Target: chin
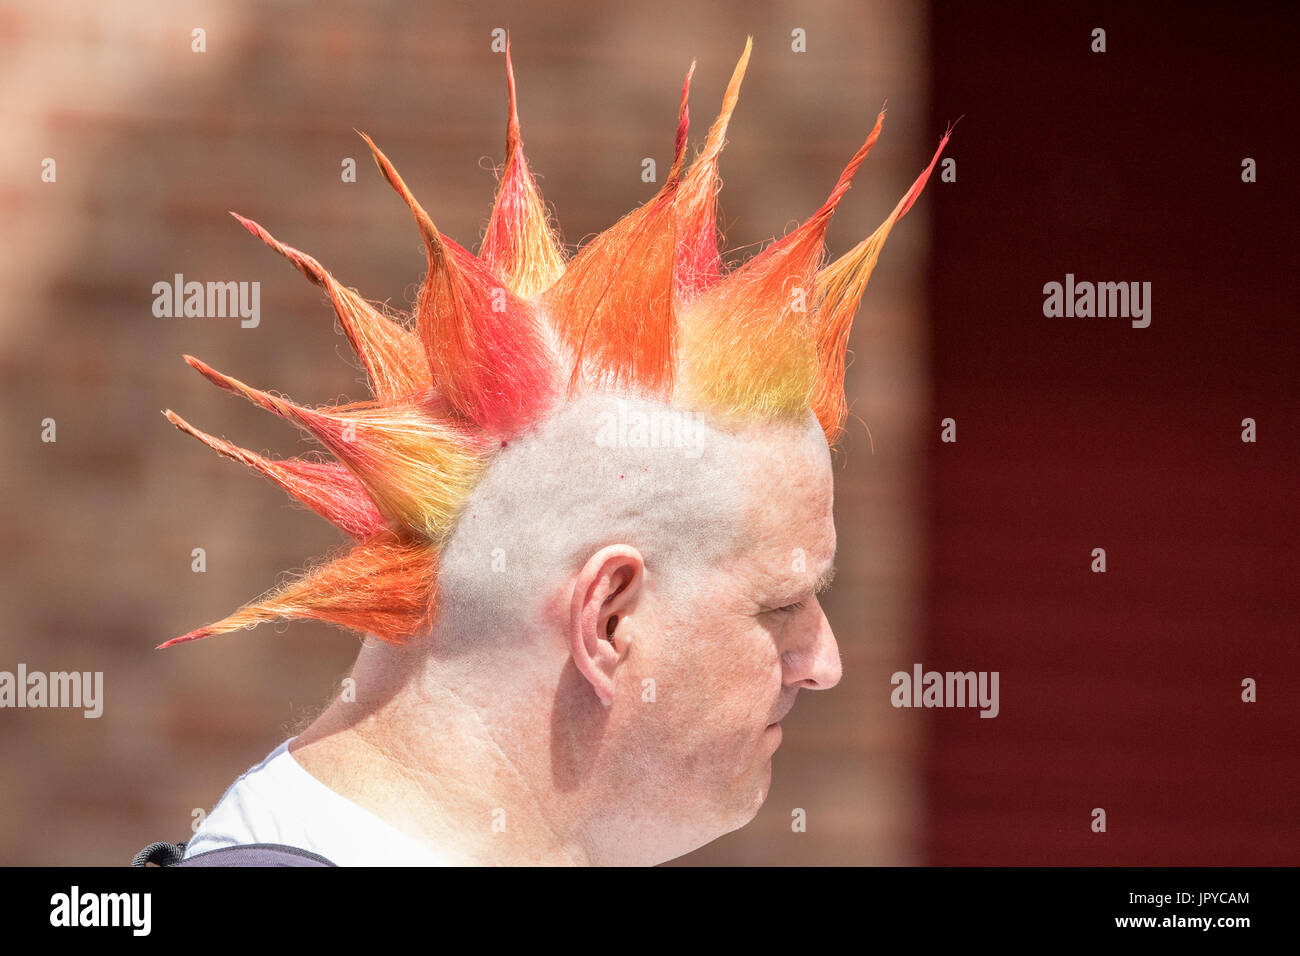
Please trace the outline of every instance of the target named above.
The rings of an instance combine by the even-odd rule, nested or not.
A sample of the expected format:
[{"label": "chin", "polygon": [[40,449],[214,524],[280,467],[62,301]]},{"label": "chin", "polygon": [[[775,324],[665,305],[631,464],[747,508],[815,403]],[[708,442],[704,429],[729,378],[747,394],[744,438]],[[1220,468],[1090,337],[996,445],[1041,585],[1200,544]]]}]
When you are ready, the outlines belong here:
[{"label": "chin", "polygon": [[772,778],[772,763],[770,757],[765,763],[764,770],[756,797],[751,818],[759,811],[766,801],[770,793]]},{"label": "chin", "polygon": [[683,841],[682,846],[673,852],[663,856],[663,860],[673,859],[706,845],[749,824],[756,816],[767,798],[770,787],[771,764],[769,759],[756,775],[751,774],[748,780],[740,783],[740,789],[734,788],[724,794],[720,794],[714,805],[715,813],[710,816],[712,823],[703,827],[697,825],[694,829],[694,836]]},{"label": "chin", "polygon": [[769,796],[772,776],[772,763],[770,757],[763,761],[761,768],[747,780],[742,789],[737,792],[735,802],[738,806],[733,823],[728,832],[745,826],[755,818]]}]

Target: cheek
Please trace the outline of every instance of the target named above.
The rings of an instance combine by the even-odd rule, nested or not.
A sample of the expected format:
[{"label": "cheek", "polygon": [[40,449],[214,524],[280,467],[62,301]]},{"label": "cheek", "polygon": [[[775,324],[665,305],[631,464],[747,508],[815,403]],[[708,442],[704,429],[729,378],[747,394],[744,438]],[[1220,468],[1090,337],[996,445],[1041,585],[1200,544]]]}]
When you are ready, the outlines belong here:
[{"label": "cheek", "polygon": [[774,634],[756,618],[746,617],[736,624],[729,646],[729,657],[731,661],[730,684],[735,693],[754,705],[755,712],[768,713],[772,697],[779,696],[781,681],[781,665]]},{"label": "cheek", "polygon": [[641,787],[645,774],[664,785],[664,798],[676,802],[701,798],[711,807],[731,803],[724,793],[743,792],[744,807],[748,809],[756,788],[766,791],[766,784],[754,775],[767,773],[766,760],[771,751],[771,733],[765,726],[778,702],[782,690],[780,661],[772,634],[752,616],[701,613],[669,639],[636,675],[638,681],[651,676],[655,680],[656,703],[638,705],[636,774]]},{"label": "cheek", "polygon": [[679,681],[690,704],[683,716],[696,722],[700,737],[716,737],[732,734],[745,735],[765,725],[763,718],[771,713],[781,692],[781,665],[773,635],[756,619],[746,615],[715,615],[701,619],[693,637],[694,645],[674,670],[674,680]]}]

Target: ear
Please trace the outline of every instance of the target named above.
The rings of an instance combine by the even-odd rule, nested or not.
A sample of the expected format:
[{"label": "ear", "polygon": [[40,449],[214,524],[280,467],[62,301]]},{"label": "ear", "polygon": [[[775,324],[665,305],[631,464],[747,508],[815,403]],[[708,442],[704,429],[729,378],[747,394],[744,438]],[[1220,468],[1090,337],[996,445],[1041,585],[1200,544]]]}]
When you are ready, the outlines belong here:
[{"label": "ear", "polygon": [[629,545],[612,545],[601,549],[590,557],[579,572],[574,583],[568,624],[570,653],[578,671],[589,684],[602,704],[609,706],[613,700],[615,673],[627,650],[627,628],[620,629],[620,620],[641,596],[644,579],[644,561],[639,551]]}]

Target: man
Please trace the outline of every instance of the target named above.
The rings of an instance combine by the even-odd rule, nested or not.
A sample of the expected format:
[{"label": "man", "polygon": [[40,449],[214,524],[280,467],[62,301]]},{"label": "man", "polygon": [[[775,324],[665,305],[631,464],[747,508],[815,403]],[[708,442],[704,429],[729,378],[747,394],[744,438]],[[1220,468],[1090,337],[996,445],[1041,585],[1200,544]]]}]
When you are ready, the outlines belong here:
[{"label": "man", "polygon": [[411,209],[427,249],[429,269],[412,319],[393,320],[338,284],[318,262],[240,220],[327,292],[369,375],[373,400],[311,410],[186,359],[210,380],[290,420],[322,443],[339,462],[271,461],[197,430],[169,411],[173,424],[272,479],[356,539],[350,550],[268,597],[165,647],[284,616],[323,619],[366,634],[346,694],[229,789],[186,847],[187,860],[222,847],[275,844],[307,851],[337,864],[653,864],[681,855],[751,820],[769,792],[772,757],[799,689],[830,689],[841,677],[837,645],[816,597],[832,578],[835,549],[830,448],[844,430],[844,352],[853,315],[888,232],[921,192],[939,152],[878,231],[836,262],[820,269],[826,225],[879,132],[883,113],[822,207],[801,227],[725,275],[718,256],[715,203],[718,159],[751,49],[748,42],[700,155],[685,169],[687,73],[671,170],[661,191],[565,261],[522,153],[509,52],[507,158],[483,245],[474,256],[440,233],[386,157],[367,139],[380,170]]}]

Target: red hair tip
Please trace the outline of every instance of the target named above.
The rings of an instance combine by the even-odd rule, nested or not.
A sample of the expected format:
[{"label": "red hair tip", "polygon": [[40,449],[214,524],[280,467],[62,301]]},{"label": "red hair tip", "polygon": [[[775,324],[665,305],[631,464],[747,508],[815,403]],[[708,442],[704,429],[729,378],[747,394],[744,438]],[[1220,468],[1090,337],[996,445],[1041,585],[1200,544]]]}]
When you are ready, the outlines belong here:
[{"label": "red hair tip", "polygon": [[229,214],[239,222],[244,228],[255,236],[262,238],[264,231],[258,223],[233,211],[229,211]]},{"label": "red hair tip", "polygon": [[210,636],[212,632],[205,628],[201,628],[167,641],[155,647],[155,650],[162,650],[179,644],[188,642]]}]

